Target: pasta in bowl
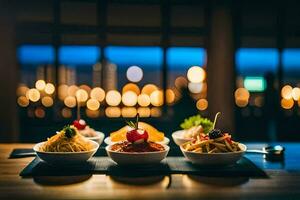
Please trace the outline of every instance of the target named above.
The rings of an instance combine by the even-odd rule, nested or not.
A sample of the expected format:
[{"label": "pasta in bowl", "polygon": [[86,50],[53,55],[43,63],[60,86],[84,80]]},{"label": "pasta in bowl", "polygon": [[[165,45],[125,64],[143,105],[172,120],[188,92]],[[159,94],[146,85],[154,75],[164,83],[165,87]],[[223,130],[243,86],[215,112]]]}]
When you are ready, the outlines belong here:
[{"label": "pasta in bowl", "polygon": [[99,145],[97,142],[86,139],[85,137],[79,134],[77,129],[73,126],[66,126],[66,127],[50,138],[47,141],[36,144],[33,148],[39,158],[44,161],[50,164],[57,164],[76,163],[85,162],[94,155],[99,147]]}]

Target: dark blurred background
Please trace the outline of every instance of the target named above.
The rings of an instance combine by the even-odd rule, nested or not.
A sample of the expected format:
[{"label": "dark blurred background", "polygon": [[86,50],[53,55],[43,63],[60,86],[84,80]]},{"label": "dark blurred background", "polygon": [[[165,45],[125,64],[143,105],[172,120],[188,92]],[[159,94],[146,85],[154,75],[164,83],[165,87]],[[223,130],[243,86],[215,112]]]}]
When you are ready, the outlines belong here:
[{"label": "dark blurred background", "polygon": [[188,115],[199,114],[212,119],[217,111],[223,112],[217,126],[231,132],[239,141],[300,141],[300,20],[300,1],[282,0],[272,1],[242,0],[238,1],[170,0],[48,0],[5,1],[1,0],[0,5],[0,142],[35,142],[43,140],[77,117],[77,100],[79,100],[81,117],[88,122],[90,126],[107,134],[124,126],[125,119],[132,118],[139,113],[143,120],[150,123],[169,137],[172,131],[180,129],[179,125]]}]

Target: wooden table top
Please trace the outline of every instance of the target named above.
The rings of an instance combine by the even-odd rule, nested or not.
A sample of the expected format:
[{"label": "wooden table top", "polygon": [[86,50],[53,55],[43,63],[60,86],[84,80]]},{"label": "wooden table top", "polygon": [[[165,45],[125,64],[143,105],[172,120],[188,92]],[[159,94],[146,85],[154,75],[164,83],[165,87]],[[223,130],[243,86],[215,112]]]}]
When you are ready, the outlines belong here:
[{"label": "wooden table top", "polygon": [[[177,174],[164,177],[134,178],[127,179],[102,175],[63,177],[45,177],[23,178],[19,176],[20,171],[33,159],[32,157],[26,158],[8,159],[10,152],[15,148],[31,148],[33,144],[0,144],[0,199],[202,199],[270,199],[300,199],[300,143],[284,143],[286,150],[285,162],[279,163],[272,163],[264,160],[261,155],[248,155],[246,156],[267,173],[268,178],[247,178],[243,177],[221,178],[193,176]],[[248,148],[261,148],[264,144],[248,144]]]}]

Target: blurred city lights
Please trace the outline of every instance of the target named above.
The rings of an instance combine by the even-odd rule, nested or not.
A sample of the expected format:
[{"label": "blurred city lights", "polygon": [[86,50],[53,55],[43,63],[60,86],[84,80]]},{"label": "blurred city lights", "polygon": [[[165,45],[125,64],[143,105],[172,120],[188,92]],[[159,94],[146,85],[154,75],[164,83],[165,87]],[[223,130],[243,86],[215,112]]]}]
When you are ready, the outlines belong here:
[{"label": "blurred city lights", "polygon": [[128,91],[132,91],[136,93],[138,96],[140,94],[140,90],[138,86],[139,85],[137,85],[133,83],[128,83],[125,85],[124,86],[122,90],[122,93],[124,93]]},{"label": "blurred city lights", "polygon": [[137,94],[135,92],[131,91],[129,91],[125,92],[122,96],[122,103],[126,106],[135,106],[137,102]]},{"label": "blurred city lights", "polygon": [[37,80],[35,84],[36,89],[40,90],[41,91],[45,89],[46,84],[44,80]]},{"label": "blurred city lights", "polygon": [[58,91],[58,97],[60,100],[64,100],[68,95],[68,86],[64,84],[60,85],[59,84]]},{"label": "blurred city lights", "polygon": [[84,89],[80,89],[76,91],[76,97],[78,102],[83,102],[87,101],[88,97],[88,95],[87,91],[83,90]]},{"label": "blurred city lights", "polygon": [[159,117],[163,114],[162,113],[161,109],[156,107],[152,107],[150,111],[151,115],[151,117]]},{"label": "blurred city lights", "polygon": [[245,77],[244,82],[244,86],[248,91],[257,92],[261,92],[265,90],[266,86],[266,82],[264,78],[265,77]]},{"label": "blurred city lights", "polygon": [[102,88],[98,87],[96,87],[92,89],[90,95],[91,98],[94,99],[99,100],[97,101],[102,102],[105,98],[105,92]]},{"label": "blurred city lights", "polygon": [[107,117],[116,118],[120,117],[121,115],[121,109],[118,107],[107,107],[105,110],[105,114]]},{"label": "blurred city lights", "polygon": [[122,116],[127,118],[131,118],[136,117],[137,113],[137,111],[135,107],[123,107],[121,111]]},{"label": "blurred city lights", "polygon": [[99,101],[95,99],[90,99],[86,102],[88,103],[86,104],[88,109],[94,111],[99,109],[100,105]]},{"label": "blurred city lights", "polygon": [[146,94],[140,94],[137,99],[139,105],[143,107],[145,107],[149,106],[151,102],[150,101],[150,97]]},{"label": "blurred city lights", "polygon": [[191,82],[189,83],[188,84],[188,88],[191,93],[196,94],[201,92],[203,88],[203,83],[199,82],[201,83],[195,83]]},{"label": "blurred city lights", "polygon": [[80,85],[79,88],[85,90],[89,95],[91,91],[91,88],[87,85]]},{"label": "blurred city lights", "polygon": [[175,99],[175,94],[173,90],[171,89],[167,89],[166,92],[166,101],[169,105],[170,104],[174,103]]},{"label": "blurred city lights", "polygon": [[36,108],[34,112],[35,116],[38,118],[44,118],[45,116],[45,111],[41,108]]},{"label": "blurred city lights", "polygon": [[111,90],[107,92],[106,97],[106,101],[108,105],[113,106],[118,106],[120,104],[121,100],[121,95],[118,91],[114,90]]},{"label": "blurred city lights", "polygon": [[235,99],[240,100],[247,100],[247,102],[250,96],[250,94],[248,90],[244,88],[238,88],[235,92]]},{"label": "blurred city lights", "polygon": [[27,91],[30,89],[28,87],[24,85],[20,85],[17,89],[16,93],[18,97],[19,96],[25,96]]},{"label": "blurred city lights", "polygon": [[205,99],[199,99],[196,104],[197,109],[202,111],[207,109],[208,105],[208,101]]},{"label": "blurred city lights", "polygon": [[[85,111],[87,116],[90,118],[95,118],[99,117],[100,113],[100,111],[98,110],[94,110],[86,109]],[[97,100],[96,101],[99,103]]]},{"label": "blurred city lights", "polygon": [[281,99],[281,104],[282,108],[287,109],[291,109],[294,105],[294,100],[292,99],[288,99],[285,98]]},{"label": "blurred city lights", "polygon": [[47,96],[43,97],[41,100],[42,104],[46,107],[51,107],[53,104],[53,99],[51,97]]},{"label": "blurred city lights", "polygon": [[44,90],[45,90],[45,93],[49,94],[53,94],[55,92],[55,88],[53,84],[51,83],[47,83]]},{"label": "blurred city lights", "polygon": [[68,96],[75,96],[76,94],[77,89],[78,91],[78,87],[75,85],[71,85],[70,87],[69,85],[67,92]]},{"label": "blurred city lights", "polygon": [[159,89],[158,88],[158,87],[153,84],[148,84],[146,85],[142,88],[141,94],[142,93],[143,94],[147,94],[149,97],[151,94],[151,93]]},{"label": "blurred city lights", "polygon": [[146,107],[140,107],[137,109],[137,113],[138,113],[140,117],[150,117],[151,113],[150,108]]},{"label": "blurred city lights", "polygon": [[292,96],[295,101],[299,100],[300,98],[300,88],[296,87],[294,88],[293,88],[292,92]]},{"label": "blurred city lights", "polygon": [[293,88],[289,85],[285,85],[281,90],[281,96],[285,99],[292,99],[292,94]]},{"label": "blurred city lights", "polygon": [[72,113],[71,109],[65,107],[65,109],[64,107],[61,111],[62,116],[65,118],[71,118],[72,117]]},{"label": "blurred city lights", "polygon": [[18,96],[17,102],[19,106],[23,107],[27,107],[29,104],[29,100],[24,96],[20,96],[19,98]]},{"label": "blurred city lights", "polygon": [[137,82],[141,81],[141,80],[143,77],[143,71],[140,67],[136,66],[133,66],[129,67],[126,73],[127,79],[132,82]]},{"label": "blurred city lights", "polygon": [[246,99],[235,99],[235,102],[238,107],[246,107],[248,104],[248,100]]},{"label": "blurred city lights", "polygon": [[64,103],[67,107],[71,108],[74,108],[76,105],[76,98],[73,96],[68,96],[64,99]]},{"label": "blurred city lights", "polygon": [[175,83],[174,83],[176,88],[181,89],[186,88],[188,84],[188,80],[184,77],[182,76],[180,76],[175,79]]},{"label": "blurred city lights", "polygon": [[164,101],[163,96],[163,92],[159,90],[155,90],[157,91],[152,92],[150,96],[150,101],[153,106],[162,106],[163,104],[163,99]]},{"label": "blurred city lights", "polygon": [[187,73],[187,77],[190,82],[194,83],[198,83],[202,82],[205,78],[205,73],[204,69],[198,66],[194,66],[190,68],[189,69]]},{"label": "blurred city lights", "polygon": [[37,102],[40,98],[40,93],[37,89],[33,88],[31,89],[30,89],[26,92],[26,96],[29,100],[33,102]]}]

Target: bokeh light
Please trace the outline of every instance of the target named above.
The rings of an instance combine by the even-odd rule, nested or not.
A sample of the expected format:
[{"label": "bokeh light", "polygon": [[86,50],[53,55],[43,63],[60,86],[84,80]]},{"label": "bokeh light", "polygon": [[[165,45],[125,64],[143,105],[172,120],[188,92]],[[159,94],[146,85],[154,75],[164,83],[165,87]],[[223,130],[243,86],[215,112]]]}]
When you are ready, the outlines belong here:
[{"label": "bokeh light", "polygon": [[235,92],[235,99],[238,100],[247,100],[247,102],[250,96],[250,94],[248,90],[244,88],[238,88]]},{"label": "bokeh light", "polygon": [[70,87],[69,85],[67,92],[68,96],[75,96],[76,94],[77,89],[78,91],[78,87],[75,85],[71,85]]},{"label": "bokeh light", "polygon": [[45,93],[49,94],[53,94],[55,92],[55,88],[53,84],[51,83],[47,83],[44,90],[45,90]]},{"label": "bokeh light", "polygon": [[86,91],[83,89],[78,89],[76,92],[76,97],[78,102],[83,102],[87,101],[88,97],[88,95],[87,91]]},{"label": "bokeh light", "polygon": [[42,104],[46,107],[51,107],[53,104],[53,99],[51,97],[47,96],[43,97],[41,100]]},{"label": "bokeh light", "polygon": [[281,96],[285,99],[292,99],[292,94],[293,88],[289,85],[285,85],[281,90]]},{"label": "bokeh light", "polygon": [[118,106],[120,104],[121,100],[121,95],[118,91],[114,90],[111,90],[107,92],[106,97],[106,101],[108,105],[113,106]]},{"label": "bokeh light", "polygon": [[247,106],[249,102],[248,99],[235,99],[235,102],[238,107],[246,107]]},{"label": "bokeh light", "polygon": [[143,77],[143,71],[140,67],[136,66],[133,66],[129,67],[126,73],[127,79],[132,82],[137,82],[141,81],[141,80]]},{"label": "bokeh light", "polygon": [[124,93],[128,91],[132,91],[136,93],[138,96],[140,94],[140,90],[137,84],[131,83],[129,83],[125,85],[124,86],[122,90],[122,93]]},{"label": "bokeh light", "polygon": [[300,98],[300,88],[296,87],[294,88],[293,88],[292,92],[292,96],[295,101],[299,100]]},{"label": "bokeh light", "polygon": [[17,102],[19,106],[23,107],[27,107],[29,104],[29,100],[24,96],[20,96],[19,98],[18,96]]},{"label": "bokeh light", "polygon": [[73,96],[68,96],[64,99],[64,103],[67,107],[71,108],[74,108],[76,105],[76,98]]},{"label": "bokeh light", "polygon": [[285,98],[281,99],[281,104],[282,108],[287,109],[291,109],[294,105],[294,100],[292,99],[288,99]]},{"label": "bokeh light", "polygon": [[146,94],[150,96],[151,94],[152,93],[157,90],[158,90],[158,87],[153,84],[148,84],[143,87],[141,92],[142,94]]},{"label": "bokeh light", "polygon": [[102,88],[98,87],[96,87],[92,89],[90,95],[91,98],[94,99],[99,100],[97,101],[102,102],[105,98],[105,92]]},{"label": "bokeh light", "polygon": [[100,116],[100,111],[98,110],[94,110],[86,109],[85,111],[87,116],[90,118],[96,118]]},{"label": "bokeh light", "polygon": [[207,109],[208,105],[208,101],[205,99],[199,99],[196,103],[196,105],[197,109],[202,111]]},{"label": "bokeh light", "polygon": [[204,69],[198,66],[194,66],[190,68],[189,69],[187,73],[187,77],[190,82],[194,83],[198,83],[202,82],[205,78],[205,73]]},{"label": "bokeh light", "polygon": [[258,96],[254,98],[254,105],[258,107],[262,107],[264,103],[264,98],[260,96]]},{"label": "bokeh light", "polygon": [[170,104],[174,103],[175,99],[175,94],[173,90],[171,89],[167,89],[166,92],[166,101],[169,105]]},{"label": "bokeh light", "polygon": [[151,102],[150,103],[150,99],[149,95],[145,94],[140,94],[137,99],[139,105],[143,107],[145,107],[149,106]]},{"label": "bokeh light", "polygon": [[88,109],[94,111],[99,109],[100,105],[99,101],[95,99],[90,99],[88,100],[86,105]]},{"label": "bokeh light", "polygon": [[151,112],[151,117],[159,117],[163,114],[162,113],[161,109],[157,107],[153,107],[152,109],[151,107],[150,114]]},{"label": "bokeh light", "polygon": [[91,88],[87,85],[83,84],[85,85],[80,85],[79,88],[85,90],[89,95],[91,91]]},{"label": "bokeh light", "polygon": [[58,97],[60,100],[64,100],[68,95],[68,86],[64,84],[60,85],[59,84],[58,91]]},{"label": "bokeh light", "polygon": [[33,102],[37,102],[40,98],[40,93],[37,89],[33,88],[31,89],[30,89],[26,92],[26,96],[29,100]]},{"label": "bokeh light", "polygon": [[37,118],[44,118],[45,117],[45,113],[44,109],[40,108],[36,108],[34,112],[34,113]]},{"label": "bokeh light", "polygon": [[121,116],[121,109],[118,107],[107,107],[105,110],[105,115],[108,117],[113,118],[117,118]]},{"label": "bokeh light", "polygon": [[163,104],[164,99],[163,94],[163,92],[159,90],[155,90],[157,91],[152,92],[150,96],[150,101],[153,106],[162,106]]},{"label": "bokeh light", "polygon": [[180,76],[175,79],[175,83],[174,83],[176,88],[181,89],[186,88],[188,85],[188,81],[185,77],[181,76]]},{"label": "bokeh light", "polygon": [[151,113],[150,108],[146,107],[140,107],[137,109],[137,113],[138,113],[140,117],[150,117]]},{"label": "bokeh light", "polygon": [[188,84],[188,88],[191,93],[196,94],[201,92],[203,88],[203,83],[195,83],[191,82],[189,83]]},{"label": "bokeh light", "polygon": [[44,80],[37,80],[35,83],[36,90],[37,89],[41,91],[45,89],[46,84]]},{"label": "bokeh light", "polygon": [[61,111],[61,115],[65,118],[71,118],[72,117],[72,113],[71,109],[65,107],[65,109],[64,107]]},{"label": "bokeh light", "polygon": [[28,87],[24,85],[20,85],[17,89],[16,93],[18,97],[19,96],[25,96],[27,91],[30,89]]},{"label": "bokeh light", "polygon": [[122,103],[126,106],[135,106],[137,102],[137,94],[135,92],[131,91],[129,91],[125,92],[122,96]]},{"label": "bokeh light", "polygon": [[128,118],[132,118],[136,117],[137,113],[137,111],[135,107],[123,107],[121,111],[122,116]]}]

